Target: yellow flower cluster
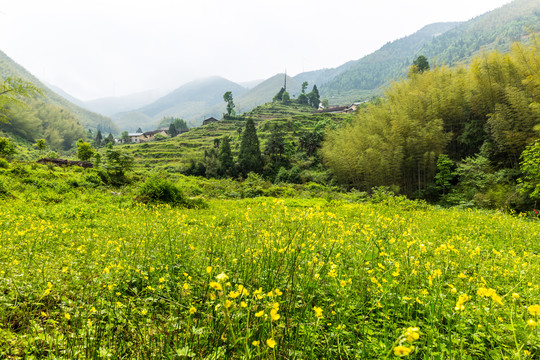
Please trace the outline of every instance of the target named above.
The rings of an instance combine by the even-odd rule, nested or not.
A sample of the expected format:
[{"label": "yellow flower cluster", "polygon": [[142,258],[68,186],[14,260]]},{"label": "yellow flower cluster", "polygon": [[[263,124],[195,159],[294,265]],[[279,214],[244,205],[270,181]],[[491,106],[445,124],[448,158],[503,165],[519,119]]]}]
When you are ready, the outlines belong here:
[{"label": "yellow flower cluster", "polygon": [[504,305],[502,301],[502,298],[498,295],[494,289],[481,287],[477,291],[477,295],[486,298],[491,298],[492,300],[500,305]]}]

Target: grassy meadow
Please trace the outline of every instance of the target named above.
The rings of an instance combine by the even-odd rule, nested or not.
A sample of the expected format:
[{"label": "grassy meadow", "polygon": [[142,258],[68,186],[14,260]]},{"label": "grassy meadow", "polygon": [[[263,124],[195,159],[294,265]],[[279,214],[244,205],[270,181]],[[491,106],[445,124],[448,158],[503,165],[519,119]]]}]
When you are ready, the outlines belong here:
[{"label": "grassy meadow", "polygon": [[413,359],[535,359],[540,357],[540,242],[540,224],[535,218],[489,211],[444,209],[385,194],[372,198],[298,188],[273,192],[276,196],[244,197],[270,193],[246,193],[236,189],[225,192],[228,183],[173,179],[193,194],[197,193],[207,206],[190,209],[160,205],[151,206],[137,202],[137,183],[113,190],[97,185],[92,170],[65,170],[43,167],[14,167],[0,175],[0,359],[379,359],[403,357]]}]

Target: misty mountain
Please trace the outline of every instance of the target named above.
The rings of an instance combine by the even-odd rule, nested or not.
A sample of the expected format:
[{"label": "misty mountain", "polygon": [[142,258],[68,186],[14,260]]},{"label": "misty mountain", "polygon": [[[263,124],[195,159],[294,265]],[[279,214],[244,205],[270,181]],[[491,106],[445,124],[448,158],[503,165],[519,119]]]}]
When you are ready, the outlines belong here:
[{"label": "misty mountain", "polygon": [[[144,130],[150,130],[157,125],[162,118],[168,116],[183,118],[186,122],[192,126],[199,126],[204,118],[213,116],[220,118],[223,112],[218,109],[218,105],[224,103],[223,96],[225,92],[232,91],[234,97],[246,93],[247,89],[235,83],[221,77],[217,76],[193,81],[183,85],[166,95],[147,105],[129,112],[119,113],[113,116],[114,121],[124,129],[131,131],[141,126]],[[151,119],[149,123],[147,119]]]},{"label": "misty mountain", "polygon": [[83,106],[90,110],[107,116],[111,116],[118,113],[125,112],[142,107],[143,107],[152,103],[164,95],[162,91],[151,90],[123,96],[102,98],[83,102]]},{"label": "misty mountain", "polygon": [[[95,130],[100,129],[105,132],[116,132],[117,130],[111,119],[99,114],[92,112],[81,107],[59,95],[44,84],[28,71],[7,56],[4,52],[0,51],[0,77],[4,78],[9,77],[17,77],[32,83],[38,87],[43,91],[43,97],[39,100],[46,104],[55,106],[68,112],[84,127],[88,129]],[[30,102],[28,99],[24,101]]]}]

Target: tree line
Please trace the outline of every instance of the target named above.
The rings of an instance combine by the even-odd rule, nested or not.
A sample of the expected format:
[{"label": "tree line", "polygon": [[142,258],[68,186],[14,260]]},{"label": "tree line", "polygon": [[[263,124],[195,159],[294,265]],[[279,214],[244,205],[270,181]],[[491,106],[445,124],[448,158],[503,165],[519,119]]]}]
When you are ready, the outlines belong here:
[{"label": "tree line", "polygon": [[423,64],[414,64],[407,78],[395,83],[386,91],[385,98],[369,106],[357,115],[351,123],[327,134],[322,151],[325,163],[341,183],[366,191],[378,186],[388,186],[408,196],[428,198],[441,196],[444,187],[436,182],[436,175],[443,170],[443,162],[438,162],[443,154],[450,161],[451,173],[446,181],[456,185],[460,178],[456,170],[466,171],[462,168],[479,160],[484,173],[499,174],[505,184],[516,184],[520,175],[520,163],[523,151],[538,138],[537,126],[540,116],[540,45],[537,37],[532,36],[528,45],[515,44],[510,52],[505,54],[495,51],[474,58],[470,64],[453,67],[442,66],[432,70],[428,68],[418,69]]}]

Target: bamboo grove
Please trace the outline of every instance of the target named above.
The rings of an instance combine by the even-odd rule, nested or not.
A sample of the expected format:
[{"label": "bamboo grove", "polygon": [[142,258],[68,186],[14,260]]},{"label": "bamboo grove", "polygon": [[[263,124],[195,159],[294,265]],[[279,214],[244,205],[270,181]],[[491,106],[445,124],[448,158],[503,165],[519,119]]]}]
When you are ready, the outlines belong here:
[{"label": "bamboo grove", "polygon": [[453,67],[442,66],[422,73],[411,71],[406,79],[392,84],[381,101],[370,105],[351,122],[327,134],[322,152],[325,162],[339,181],[361,190],[368,191],[376,186],[387,186],[409,196],[421,197],[433,186],[437,168],[437,160],[441,154],[447,155],[454,163],[479,155],[486,157],[493,168],[519,170],[520,154],[539,136],[535,128],[540,118],[540,39],[533,35],[524,43],[515,43],[509,53],[503,54],[497,51],[482,54],[473,59],[470,64]]}]

